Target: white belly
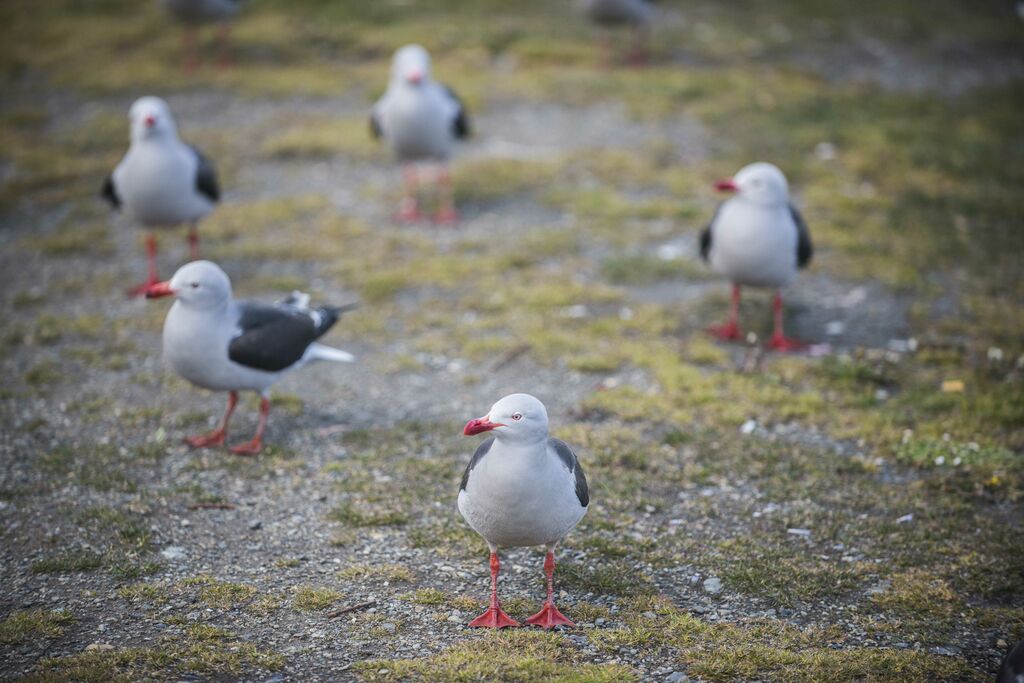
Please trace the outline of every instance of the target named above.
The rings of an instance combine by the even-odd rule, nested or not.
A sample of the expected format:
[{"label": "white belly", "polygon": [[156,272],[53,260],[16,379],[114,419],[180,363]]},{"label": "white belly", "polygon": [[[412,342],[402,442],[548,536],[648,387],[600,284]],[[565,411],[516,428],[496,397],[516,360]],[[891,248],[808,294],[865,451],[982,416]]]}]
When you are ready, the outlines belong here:
[{"label": "white belly", "polygon": [[404,97],[391,104],[385,113],[384,128],[393,151],[401,160],[446,160],[451,154],[453,143],[453,133],[444,109],[428,97]]},{"label": "white belly", "polygon": [[175,302],[168,314],[163,331],[163,352],[165,358],[175,372],[197,386],[217,391],[235,391],[250,390],[263,393],[281,376],[280,372],[267,372],[246,367],[233,362],[228,358],[228,349],[234,330],[211,323],[213,316],[197,315],[185,309]]},{"label": "white belly", "polygon": [[797,230],[786,207],[762,207],[731,201],[722,207],[713,229],[710,262],[713,269],[740,285],[777,288],[785,286],[795,277],[797,270]]},{"label": "white belly", "polygon": [[135,219],[148,227],[170,227],[198,220],[212,210],[214,204],[196,191],[195,184],[195,163],[189,163],[188,152],[179,149],[169,154],[143,152],[131,153],[117,170],[117,187],[126,208]]},{"label": "white belly", "polygon": [[538,467],[527,459],[508,454],[491,452],[478,463],[471,474],[466,490],[460,492],[458,500],[459,510],[470,526],[490,544],[501,547],[515,547],[554,544],[564,537],[582,518],[586,511],[575,496],[573,475],[557,459],[549,460],[544,471],[538,471]]}]

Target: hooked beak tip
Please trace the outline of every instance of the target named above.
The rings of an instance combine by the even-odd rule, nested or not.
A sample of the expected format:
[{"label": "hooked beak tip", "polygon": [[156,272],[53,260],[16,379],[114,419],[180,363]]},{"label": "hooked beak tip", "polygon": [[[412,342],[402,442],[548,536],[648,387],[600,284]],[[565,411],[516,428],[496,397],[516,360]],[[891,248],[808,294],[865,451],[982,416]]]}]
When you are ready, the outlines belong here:
[{"label": "hooked beak tip", "polygon": [[150,128],[154,126],[156,122],[156,118],[152,115],[148,115],[144,118],[144,122],[147,128]]},{"label": "hooked beak tip", "polygon": [[500,423],[495,423],[490,421],[488,416],[485,417],[473,419],[468,422],[465,427],[463,433],[466,436],[470,436],[493,430],[497,427],[504,426]]},{"label": "hooked beak tip", "polygon": [[717,191],[724,192],[734,192],[739,189],[734,180],[731,179],[718,180],[714,185],[714,187]]}]

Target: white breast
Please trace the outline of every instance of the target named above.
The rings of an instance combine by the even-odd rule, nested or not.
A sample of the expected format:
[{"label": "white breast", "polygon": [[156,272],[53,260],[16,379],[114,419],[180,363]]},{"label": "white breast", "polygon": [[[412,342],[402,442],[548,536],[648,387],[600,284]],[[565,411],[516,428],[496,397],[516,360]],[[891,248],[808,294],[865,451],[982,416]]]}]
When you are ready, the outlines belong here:
[{"label": "white breast", "polygon": [[766,206],[733,198],[724,204],[716,217],[712,232],[712,241],[709,259],[713,269],[740,285],[778,288],[786,285],[796,276],[798,230],[787,205]]},{"label": "white breast", "polygon": [[226,311],[189,310],[177,300],[172,306],[165,321],[163,332],[163,351],[165,359],[177,373],[195,385],[212,390],[227,391],[251,390],[263,393],[281,376],[280,372],[267,372],[246,367],[233,362],[228,356],[228,347],[235,332]]},{"label": "white breast", "polygon": [[496,441],[492,448],[472,470],[465,490],[460,491],[458,502],[459,510],[472,528],[491,544],[500,547],[513,547],[554,544],[566,535],[582,518],[586,511],[576,496],[574,476],[555,454],[543,442],[532,449],[507,447]]},{"label": "white breast", "polygon": [[192,150],[177,140],[155,142],[149,141],[133,144],[125,158],[115,171],[115,181],[117,190],[129,212],[139,221],[148,227],[171,227],[200,219],[212,210],[214,204],[196,190],[196,173],[198,163]]},{"label": "white breast", "polygon": [[446,160],[451,154],[454,142],[453,122],[454,116],[452,104],[445,101],[446,95],[436,83],[426,83],[422,88],[412,88],[400,85],[388,93],[381,107],[382,126],[385,136],[396,156],[405,160]]}]

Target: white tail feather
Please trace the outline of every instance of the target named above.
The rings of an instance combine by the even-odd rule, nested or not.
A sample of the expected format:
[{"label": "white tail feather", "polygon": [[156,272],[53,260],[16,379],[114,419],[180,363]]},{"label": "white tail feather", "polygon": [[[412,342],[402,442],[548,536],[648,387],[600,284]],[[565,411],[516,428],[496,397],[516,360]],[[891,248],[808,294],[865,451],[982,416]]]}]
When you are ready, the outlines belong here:
[{"label": "white tail feather", "polygon": [[308,348],[305,357],[309,360],[324,360],[338,362],[355,362],[355,357],[348,352],[318,343],[313,343]]}]

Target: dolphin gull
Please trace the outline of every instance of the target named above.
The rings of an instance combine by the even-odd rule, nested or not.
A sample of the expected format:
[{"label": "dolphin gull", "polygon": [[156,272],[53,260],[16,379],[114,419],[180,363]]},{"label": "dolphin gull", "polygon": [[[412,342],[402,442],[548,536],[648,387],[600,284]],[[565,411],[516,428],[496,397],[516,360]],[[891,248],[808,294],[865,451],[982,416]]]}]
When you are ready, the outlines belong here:
[{"label": "dolphin gull", "polygon": [[241,10],[242,0],[159,0],[165,10],[175,19],[184,25],[183,37],[184,67],[186,71],[192,71],[197,67],[199,62],[196,44],[198,26],[214,22],[219,23],[218,40],[220,44],[220,60],[222,65],[228,64],[228,42],[230,31],[230,20]]},{"label": "dolphin gull", "polygon": [[449,224],[457,220],[448,165],[456,141],[470,136],[470,125],[466,110],[454,90],[432,79],[430,55],[420,45],[407,45],[396,52],[392,62],[390,80],[386,92],[373,106],[370,117],[370,129],[375,138],[384,138],[397,158],[403,163],[403,194],[399,214],[400,221],[414,221],[420,218],[417,196],[418,188],[418,162],[436,165],[436,179],[439,195],[435,222]]},{"label": "dolphin gull", "polygon": [[742,337],[737,321],[741,286],[766,287],[776,289],[774,300],[774,331],[767,347],[781,351],[804,349],[805,344],[786,337],[783,330],[783,303],[780,289],[795,278],[798,268],[803,268],[810,262],[813,250],[808,229],[801,215],[790,201],[787,181],[780,169],[770,163],[758,162],[744,167],[733,178],[716,182],[716,189],[737,194],[720,205],[710,223],[700,234],[700,254],[715,271],[728,277],[733,283],[729,320],[726,324],[713,327],[709,330],[723,340],[736,340]]},{"label": "dolphin gull", "polygon": [[252,440],[229,449],[235,454],[251,455],[259,452],[270,406],[268,388],[288,372],[315,360],[353,362],[352,354],[315,342],[333,326],[343,312],[352,306],[309,308],[307,295],[296,291],[286,300],[273,305],[233,299],[230,280],[220,267],[210,261],[195,261],[181,267],[169,281],[157,283],[148,289],[147,299],[171,295],[176,298],[165,320],[163,331],[164,355],[176,372],[194,384],[212,390],[229,392],[227,410],[217,429],[206,435],[186,438],[186,442],[194,448],[224,445],[229,420],[236,406],[239,390],[257,391],[261,398],[258,428]]},{"label": "dolphin gull", "polygon": [[[631,27],[634,33],[634,46],[629,60],[638,65],[646,60],[650,27],[656,16],[655,4],[650,0],[581,0],[581,5],[586,17],[599,26],[610,29],[625,26]],[[611,45],[610,38],[606,38],[609,58],[611,54]]]},{"label": "dolphin gull", "polygon": [[494,404],[486,416],[472,420],[463,428],[466,436],[492,431],[493,435],[479,446],[465,470],[458,495],[458,508],[468,523],[487,543],[490,550],[491,595],[489,608],[470,623],[470,627],[497,628],[520,625],[502,610],[497,595],[497,581],[500,567],[498,548],[544,545],[547,551],[543,567],[547,578],[547,598],[541,610],[525,622],[547,629],[560,625],[573,626],[572,622],[559,612],[553,599],[554,547],[582,519],[589,506],[589,491],[585,475],[575,454],[566,443],[548,436],[548,417],[544,404],[529,394],[510,394]]},{"label": "dolphin gull", "polygon": [[[103,184],[102,195],[115,209],[126,208],[131,216],[148,229],[172,227],[185,223],[189,224],[189,240],[192,260],[198,258],[197,222],[210,213],[221,197],[215,169],[209,159],[196,147],[183,143],[178,137],[176,126],[166,102],[156,97],[144,97],[137,100],[130,109],[131,142],[127,153]],[[147,252],[149,271],[147,280],[129,291],[133,295],[141,295],[158,281],[156,259],[156,238],[151,231],[147,236]]]}]

